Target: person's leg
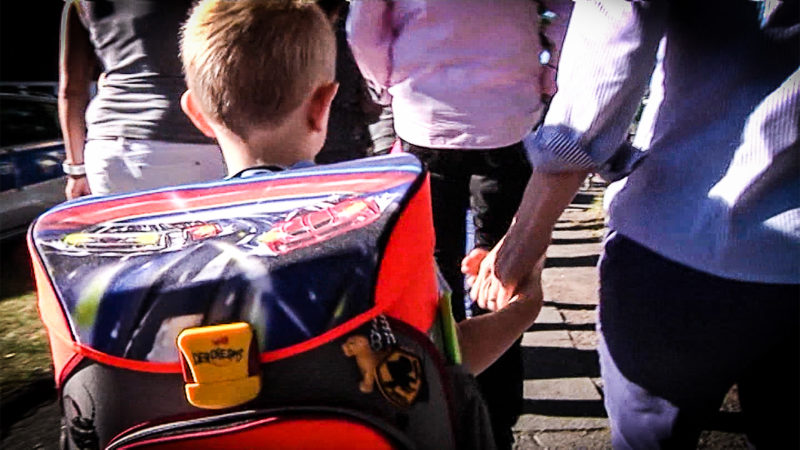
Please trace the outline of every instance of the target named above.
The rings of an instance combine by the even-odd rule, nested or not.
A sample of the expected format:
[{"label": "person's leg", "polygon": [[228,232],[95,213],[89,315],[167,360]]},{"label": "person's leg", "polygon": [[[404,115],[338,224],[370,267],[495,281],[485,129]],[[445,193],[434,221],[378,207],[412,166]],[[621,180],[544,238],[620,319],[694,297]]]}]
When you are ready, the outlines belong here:
[{"label": "person's leg", "polygon": [[90,140],[86,142],[84,149],[84,160],[88,184],[93,195],[105,195],[133,190],[135,185],[135,180],[124,162],[124,138],[114,140]]},{"label": "person's leg", "polygon": [[[598,345],[602,378],[604,385],[604,403],[610,421],[613,449],[619,449],[694,448],[702,430],[697,420],[688,420],[679,406],[626,377],[617,366],[601,335]],[[724,397],[724,392],[710,398],[703,413],[708,416],[714,412]]]},{"label": "person's leg", "polygon": [[463,275],[460,270],[460,265],[465,253],[466,237],[466,213],[469,195],[468,184],[469,176],[461,173],[463,166],[461,159],[461,150],[451,149],[430,149],[403,142],[403,149],[419,158],[430,172],[433,219],[436,239],[435,258],[440,270],[452,291],[452,304],[454,317],[457,322],[465,319],[464,294],[465,296]]},{"label": "person's leg", "polygon": [[[480,160],[473,164],[475,173],[470,180],[470,200],[475,226],[475,248],[491,249],[504,235],[517,211],[525,188],[531,173],[531,169],[524,152],[524,146],[520,143],[509,147],[489,150],[473,151],[472,155]],[[511,448],[513,441],[512,428],[522,411],[524,374],[520,339],[493,364],[477,377],[478,382],[488,407],[498,448]],[[472,315],[479,315],[487,312],[472,304]]]},{"label": "person's leg", "polygon": [[771,329],[779,333],[764,333],[763,346],[764,351],[752,361],[743,376],[737,380],[739,398],[745,420],[746,430],[750,443],[759,449],[779,449],[800,448],[800,359],[800,331],[797,326],[800,321],[800,286],[766,286],[749,292],[742,290],[741,295],[764,301],[767,312],[771,317]]},{"label": "person's leg", "polygon": [[598,327],[602,337],[599,348],[606,406],[612,426],[612,444],[617,448],[693,448],[701,431],[707,427],[729,388],[744,374],[750,372],[761,355],[787,332],[775,321],[772,299],[759,296],[742,295],[753,284],[724,279],[700,272],[668,260],[622,236],[613,233],[607,241],[600,267],[600,318]]},{"label": "person's leg", "polygon": [[490,249],[505,235],[517,211],[532,171],[523,146],[521,142],[510,146],[488,150],[471,151],[478,161],[474,163],[474,174],[470,181],[470,206],[475,227],[475,247]]},{"label": "person's leg", "polygon": [[480,374],[476,378],[489,413],[494,437],[498,449],[511,449],[514,443],[512,428],[516,423],[522,411],[523,405],[523,387],[524,375],[522,359],[521,340],[518,340],[496,361]]},{"label": "person's leg", "polygon": [[722,369],[728,362],[719,361],[719,368],[714,368],[714,350],[720,345],[713,345],[716,321],[708,307],[715,294],[707,291],[703,277],[686,278],[681,266],[666,260],[622,236],[613,233],[607,242],[600,266],[601,285],[598,328],[602,337],[598,347],[606,408],[611,423],[613,447],[618,449],[677,448],[693,448],[702,430],[701,423],[717,410],[734,377],[729,368]]}]

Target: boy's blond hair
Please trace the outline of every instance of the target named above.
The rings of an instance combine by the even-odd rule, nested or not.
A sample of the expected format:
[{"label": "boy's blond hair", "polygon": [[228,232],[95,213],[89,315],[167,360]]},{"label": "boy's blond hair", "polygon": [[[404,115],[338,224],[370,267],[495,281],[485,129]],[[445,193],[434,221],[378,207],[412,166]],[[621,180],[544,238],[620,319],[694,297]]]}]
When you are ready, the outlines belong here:
[{"label": "boy's blond hair", "polygon": [[335,38],[332,26],[322,11],[310,0],[202,0],[194,8],[182,30],[181,41],[181,55],[188,88],[192,91],[204,113],[244,139],[254,127],[278,126],[293,111],[322,83],[333,81],[335,76]]}]

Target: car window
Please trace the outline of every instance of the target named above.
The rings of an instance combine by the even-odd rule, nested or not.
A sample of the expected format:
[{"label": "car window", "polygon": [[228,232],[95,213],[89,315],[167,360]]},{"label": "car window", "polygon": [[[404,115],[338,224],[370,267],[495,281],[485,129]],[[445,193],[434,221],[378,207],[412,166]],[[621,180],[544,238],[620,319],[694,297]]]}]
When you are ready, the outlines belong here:
[{"label": "car window", "polygon": [[333,218],[327,210],[314,212],[309,215],[308,222],[312,228],[318,229],[326,225],[331,222]]},{"label": "car window", "polygon": [[61,139],[56,103],[35,99],[9,98],[0,96],[0,147],[20,145]]},{"label": "car window", "polygon": [[302,217],[287,223],[284,227],[284,232],[290,235],[295,236],[300,235],[306,232],[306,228],[302,222]]}]

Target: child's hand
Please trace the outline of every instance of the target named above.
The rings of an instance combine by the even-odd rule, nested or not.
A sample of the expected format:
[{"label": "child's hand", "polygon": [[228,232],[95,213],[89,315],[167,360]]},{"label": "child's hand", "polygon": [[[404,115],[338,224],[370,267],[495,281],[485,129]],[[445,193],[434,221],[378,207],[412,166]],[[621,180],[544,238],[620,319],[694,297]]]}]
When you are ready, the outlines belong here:
[{"label": "child's hand", "polygon": [[467,275],[467,281],[471,288],[470,295],[479,307],[492,311],[500,310],[519,297],[523,298],[532,299],[536,302],[542,302],[541,273],[543,268],[544,256],[536,263],[530,273],[525,275],[516,284],[504,284],[495,273],[495,265],[498,251],[504,243],[505,237],[490,251],[483,249],[474,249],[464,259],[461,266],[462,272]]},{"label": "child's hand", "polygon": [[482,248],[474,248],[469,254],[465,256],[461,263],[461,272],[466,275],[466,280],[469,286],[471,287],[479,271],[481,263],[489,253],[489,250]]},{"label": "child's hand", "polygon": [[471,298],[476,301],[479,307],[491,311],[496,311],[506,306],[514,296],[517,286],[505,286],[495,274],[495,264],[497,252],[502,245],[502,240],[490,251],[476,249],[470,253],[473,257],[462,262],[462,272],[467,268],[468,280],[471,287],[470,294]]}]

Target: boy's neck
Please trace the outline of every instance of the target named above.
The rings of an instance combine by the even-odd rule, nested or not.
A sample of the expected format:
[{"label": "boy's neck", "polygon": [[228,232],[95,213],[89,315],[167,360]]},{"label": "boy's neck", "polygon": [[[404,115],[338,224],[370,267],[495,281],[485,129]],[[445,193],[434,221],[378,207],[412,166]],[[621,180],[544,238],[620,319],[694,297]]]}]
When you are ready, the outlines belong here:
[{"label": "boy's neck", "polygon": [[297,131],[297,127],[287,126],[280,127],[251,133],[246,140],[234,135],[222,136],[217,136],[227,167],[228,174],[235,174],[249,168],[261,166],[270,166],[291,167],[299,162],[312,160],[319,149],[311,135]]},{"label": "boy's neck", "polygon": [[293,149],[289,146],[283,145],[277,146],[261,147],[257,148],[246,146],[234,151],[227,151],[231,148],[220,143],[226,163],[228,175],[238,173],[245,169],[262,166],[276,166],[288,168],[302,161],[308,161],[312,159],[307,156],[307,152]]}]

